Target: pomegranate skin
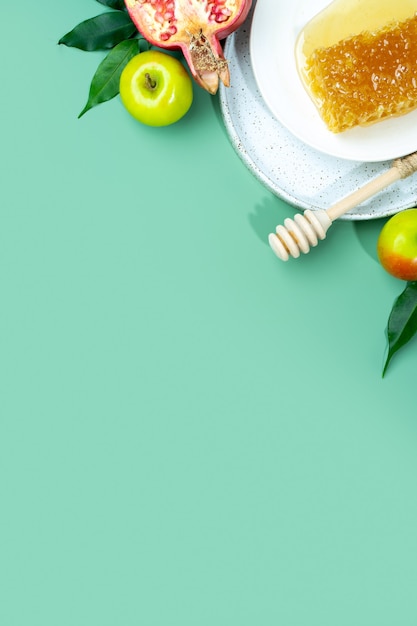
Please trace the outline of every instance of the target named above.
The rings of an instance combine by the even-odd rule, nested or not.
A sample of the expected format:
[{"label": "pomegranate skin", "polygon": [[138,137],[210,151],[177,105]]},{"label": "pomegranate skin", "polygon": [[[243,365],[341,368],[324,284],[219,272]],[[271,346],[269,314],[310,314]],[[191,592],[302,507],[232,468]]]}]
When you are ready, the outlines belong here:
[{"label": "pomegranate skin", "polygon": [[124,0],[131,19],[141,34],[152,44],[158,47],[170,49],[180,49],[196,82],[211,94],[216,94],[221,80],[225,86],[230,86],[230,75],[228,65],[220,42],[239,28],[246,18],[252,5],[252,0]]}]

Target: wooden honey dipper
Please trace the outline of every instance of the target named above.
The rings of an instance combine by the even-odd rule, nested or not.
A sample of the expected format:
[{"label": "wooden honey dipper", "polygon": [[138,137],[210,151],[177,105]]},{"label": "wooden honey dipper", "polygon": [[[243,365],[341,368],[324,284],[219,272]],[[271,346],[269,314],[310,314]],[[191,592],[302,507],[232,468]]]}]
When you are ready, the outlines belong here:
[{"label": "wooden honey dipper", "polygon": [[303,214],[295,214],[294,219],[286,218],[283,225],[277,226],[276,233],[271,233],[268,238],[270,246],[279,259],[287,261],[291,255],[294,258],[300,257],[300,253],[307,254],[311,247],[315,247],[319,240],[325,239],[327,231],[333,222],[342,215],[400,179],[406,178],[417,171],[417,151],[409,155],[395,160],[391,168],[335,204],[327,210],[320,209],[316,210],[307,209]]}]

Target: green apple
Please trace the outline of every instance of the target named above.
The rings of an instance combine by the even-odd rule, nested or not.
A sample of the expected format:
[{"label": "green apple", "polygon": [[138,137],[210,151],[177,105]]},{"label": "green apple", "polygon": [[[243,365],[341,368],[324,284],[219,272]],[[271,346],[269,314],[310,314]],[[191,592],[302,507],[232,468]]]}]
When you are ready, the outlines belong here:
[{"label": "green apple", "polygon": [[387,272],[397,278],[408,281],[413,281],[417,280],[417,208],[411,208],[400,212],[389,219],[384,225],[379,235],[377,243],[377,252],[380,263]]},{"label": "green apple", "polygon": [[120,94],[123,105],[132,116],[142,123],[151,126],[165,126],[175,123],[184,116],[191,106],[193,98],[192,80],[182,63],[171,55],[155,50],[150,50],[138,54],[131,59],[123,69],[120,79]]}]

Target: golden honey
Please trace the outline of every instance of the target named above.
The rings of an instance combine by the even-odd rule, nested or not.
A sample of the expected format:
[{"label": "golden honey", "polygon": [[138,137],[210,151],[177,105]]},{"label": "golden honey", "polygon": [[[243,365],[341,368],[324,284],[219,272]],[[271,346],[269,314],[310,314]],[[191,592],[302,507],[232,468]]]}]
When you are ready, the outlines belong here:
[{"label": "golden honey", "polygon": [[361,14],[355,13],[355,0],[351,0],[347,6],[349,14],[335,16],[343,3],[339,0],[313,19],[302,32],[297,42],[296,51],[299,72],[306,88],[328,128],[335,134],[356,126],[365,126],[393,116],[406,114],[417,107],[417,3],[412,0],[398,0],[396,11],[388,0],[370,0]]}]

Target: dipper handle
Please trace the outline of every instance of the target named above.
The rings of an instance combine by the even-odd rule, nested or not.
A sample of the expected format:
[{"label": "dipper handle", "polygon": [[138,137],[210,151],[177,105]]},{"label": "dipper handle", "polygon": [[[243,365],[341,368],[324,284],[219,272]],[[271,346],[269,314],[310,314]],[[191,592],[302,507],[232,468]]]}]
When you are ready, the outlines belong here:
[{"label": "dipper handle", "polygon": [[417,151],[407,156],[394,161],[392,167],[350,194],[326,210],[312,210],[308,209],[302,214],[295,214],[294,219],[286,218],[283,225],[277,226],[275,233],[271,233],[268,238],[271,247],[280,260],[287,261],[289,257],[298,258],[301,253],[307,254],[311,248],[317,246],[319,240],[325,239],[327,231],[333,222],[339,217],[400,179],[406,178],[417,171]]}]

